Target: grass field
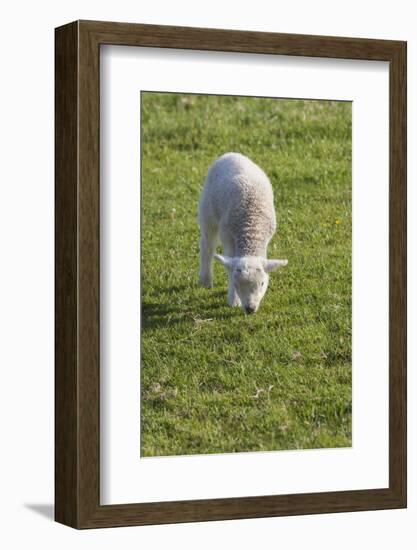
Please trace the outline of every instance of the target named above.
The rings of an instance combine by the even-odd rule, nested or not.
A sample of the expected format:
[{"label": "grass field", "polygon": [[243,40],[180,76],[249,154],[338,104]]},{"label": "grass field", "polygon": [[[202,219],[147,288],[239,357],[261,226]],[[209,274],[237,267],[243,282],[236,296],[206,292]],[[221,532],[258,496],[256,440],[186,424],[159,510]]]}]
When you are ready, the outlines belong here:
[{"label": "grass field", "polygon": [[[342,102],[285,100],[151,93],[141,94],[142,138],[142,230],[141,455],[146,456],[351,446],[351,104]],[[267,172],[274,189],[278,229],[269,246],[269,257],[288,258],[290,264],[271,276],[270,286],[258,312],[251,316],[226,305],[227,282],[224,268],[216,263],[213,290],[198,287],[198,250],[199,232],[196,218],[198,201],[208,167],[222,152],[237,151],[249,156]]]}]

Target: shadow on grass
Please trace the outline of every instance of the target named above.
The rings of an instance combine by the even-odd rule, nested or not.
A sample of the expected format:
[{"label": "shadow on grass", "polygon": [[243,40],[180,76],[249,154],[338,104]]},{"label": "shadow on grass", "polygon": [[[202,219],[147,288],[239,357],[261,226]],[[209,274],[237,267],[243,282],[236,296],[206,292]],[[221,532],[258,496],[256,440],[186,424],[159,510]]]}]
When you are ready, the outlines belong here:
[{"label": "shadow on grass", "polygon": [[177,292],[183,292],[182,301],[178,303],[168,301],[164,303],[144,301],[142,303],[142,330],[145,330],[166,327],[170,325],[189,322],[193,323],[198,319],[203,320],[208,318],[219,320],[225,320],[236,316],[241,313],[240,308],[229,308],[226,304],[226,292],[223,290],[203,290],[204,294],[198,295],[194,292],[185,293],[186,290],[191,291],[189,286],[184,285],[173,287],[160,289],[156,289],[156,294],[168,296]]}]

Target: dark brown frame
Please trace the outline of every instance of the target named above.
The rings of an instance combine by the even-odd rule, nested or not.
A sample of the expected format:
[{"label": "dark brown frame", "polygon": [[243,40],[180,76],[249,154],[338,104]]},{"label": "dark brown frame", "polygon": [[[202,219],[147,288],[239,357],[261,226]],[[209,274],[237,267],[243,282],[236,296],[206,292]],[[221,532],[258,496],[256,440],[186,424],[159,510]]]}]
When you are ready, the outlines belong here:
[{"label": "dark brown frame", "polygon": [[[368,510],[406,507],[406,42],[394,41],[252,32],[86,21],[77,21],[56,29],[56,102],[56,306],[55,435],[56,439],[55,482],[55,521],[77,528],[91,528],[151,524]],[[389,61],[390,89],[389,298],[389,488],[319,493],[117,505],[100,505],[99,496],[99,168],[99,52],[101,44],[109,44],[315,57]]]}]

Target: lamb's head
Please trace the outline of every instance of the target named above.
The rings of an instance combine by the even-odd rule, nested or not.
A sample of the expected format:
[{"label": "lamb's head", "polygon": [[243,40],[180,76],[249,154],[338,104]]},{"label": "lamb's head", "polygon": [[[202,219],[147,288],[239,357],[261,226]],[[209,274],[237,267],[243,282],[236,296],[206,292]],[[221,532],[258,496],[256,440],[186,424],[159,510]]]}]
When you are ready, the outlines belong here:
[{"label": "lamb's head", "polygon": [[269,281],[269,273],[283,266],[287,265],[288,261],[283,259],[273,259],[269,260],[261,257],[251,256],[230,258],[216,253],[214,256],[229,272],[231,282],[240,300],[241,306],[246,313],[255,313],[259,307],[261,301],[267,289]]}]

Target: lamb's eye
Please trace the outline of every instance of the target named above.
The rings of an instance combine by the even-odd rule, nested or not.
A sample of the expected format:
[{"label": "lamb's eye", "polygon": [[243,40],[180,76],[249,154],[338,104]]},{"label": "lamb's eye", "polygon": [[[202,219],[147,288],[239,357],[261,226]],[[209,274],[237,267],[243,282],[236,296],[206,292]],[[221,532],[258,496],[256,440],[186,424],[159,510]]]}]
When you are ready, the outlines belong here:
[{"label": "lamb's eye", "polygon": [[264,284],[264,281],[262,281],[261,285],[263,288]]}]

